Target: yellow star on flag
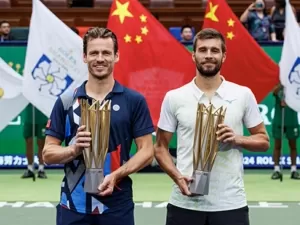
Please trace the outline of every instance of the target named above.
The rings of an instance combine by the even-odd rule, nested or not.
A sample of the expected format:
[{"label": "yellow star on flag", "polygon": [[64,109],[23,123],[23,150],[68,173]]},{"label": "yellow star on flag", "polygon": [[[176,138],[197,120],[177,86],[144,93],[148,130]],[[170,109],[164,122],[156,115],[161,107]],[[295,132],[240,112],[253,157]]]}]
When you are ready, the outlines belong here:
[{"label": "yellow star on flag", "polygon": [[235,22],[235,21],[230,18],[227,22],[229,27],[233,27]]},{"label": "yellow star on flag", "polygon": [[210,10],[209,11],[205,16],[205,18],[210,19],[215,22],[219,22],[219,21],[215,14],[218,7],[218,5],[214,5],[210,2],[209,1],[209,6]]},{"label": "yellow star on flag", "polygon": [[231,40],[232,40],[235,35],[234,36],[233,32],[227,32],[227,38]]},{"label": "yellow star on flag", "polygon": [[116,1],[116,6],[117,8],[113,11],[112,16],[119,16],[119,18],[122,25],[125,19],[125,17],[133,17],[133,16],[130,11],[128,11],[129,2],[127,2],[123,4],[122,4],[118,1]]},{"label": "yellow star on flag", "polygon": [[146,16],[142,14],[140,17],[141,22],[146,23],[147,21],[147,17]]},{"label": "yellow star on flag", "polygon": [[147,34],[149,31],[146,26],[141,28],[141,33],[145,35],[147,35]]},{"label": "yellow star on flag", "polygon": [[138,44],[142,42],[142,37],[138,35],[137,34],[135,40]]},{"label": "yellow star on flag", "polygon": [[127,43],[131,42],[131,36],[127,34],[126,35],[124,38],[125,42]]}]

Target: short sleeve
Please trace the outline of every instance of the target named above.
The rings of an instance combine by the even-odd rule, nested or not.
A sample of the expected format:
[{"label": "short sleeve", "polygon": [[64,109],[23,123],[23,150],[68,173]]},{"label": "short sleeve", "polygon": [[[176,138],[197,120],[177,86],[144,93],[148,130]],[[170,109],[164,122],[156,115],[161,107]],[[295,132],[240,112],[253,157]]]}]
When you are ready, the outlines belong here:
[{"label": "short sleeve", "polygon": [[56,101],[53,108],[49,119],[47,124],[45,133],[47,136],[51,136],[57,138],[62,141],[64,141],[65,135],[65,123],[66,117],[64,107],[61,99],[59,96]]},{"label": "short sleeve", "polygon": [[144,97],[140,95],[139,96],[137,100],[133,102],[133,128],[133,138],[137,138],[148,134],[152,134],[155,131],[154,128],[149,109],[146,101]]},{"label": "short sleeve", "polygon": [[173,111],[171,107],[170,93],[168,92],[165,96],[163,101],[162,103],[159,121],[158,123],[158,127],[163,130],[170,132],[175,132],[177,127],[177,120]]},{"label": "short sleeve", "polygon": [[256,16],[254,12],[250,11],[248,14],[247,21],[245,22],[252,24],[253,22],[256,18]]},{"label": "short sleeve", "polygon": [[246,94],[245,105],[245,110],[243,120],[244,124],[247,128],[251,128],[256,126],[263,122],[263,121],[258,105],[255,97],[253,93],[250,89],[247,88]]}]

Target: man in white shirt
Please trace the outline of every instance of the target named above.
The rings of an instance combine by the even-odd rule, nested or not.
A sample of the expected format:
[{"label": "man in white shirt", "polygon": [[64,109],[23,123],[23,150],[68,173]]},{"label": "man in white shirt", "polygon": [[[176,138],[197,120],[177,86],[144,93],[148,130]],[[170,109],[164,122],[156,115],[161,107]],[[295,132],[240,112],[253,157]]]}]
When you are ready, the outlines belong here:
[{"label": "man in white shirt", "polygon": [[[255,97],[249,88],[227,81],[219,73],[226,56],[226,49],[224,37],[218,31],[209,28],[201,31],[195,36],[192,56],[196,66],[196,77],[189,83],[177,89],[169,91],[166,95],[163,102],[156,137],[157,141],[155,145],[155,156],[160,166],[175,182],[167,209],[166,225],[249,225],[249,219],[247,203],[243,180],[243,161],[242,148],[250,151],[263,152],[269,149],[269,140]],[[219,125],[217,133],[220,146],[210,175],[209,190],[208,195],[200,196],[191,195],[189,188],[193,171],[193,148],[196,114],[198,103],[212,104],[217,108],[223,106],[227,107],[224,123]],[[177,168],[174,164],[168,150],[169,143],[175,130],[177,134]],[[247,137],[243,136],[243,124],[247,127],[251,135]]]}]

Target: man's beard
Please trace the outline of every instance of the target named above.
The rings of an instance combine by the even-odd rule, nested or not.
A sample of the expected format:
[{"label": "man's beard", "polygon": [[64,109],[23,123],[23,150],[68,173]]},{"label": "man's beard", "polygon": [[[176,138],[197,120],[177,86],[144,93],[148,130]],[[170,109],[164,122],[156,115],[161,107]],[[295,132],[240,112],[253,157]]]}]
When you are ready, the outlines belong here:
[{"label": "man's beard", "polygon": [[[215,64],[214,68],[206,69],[204,67],[201,63],[197,62],[196,65],[197,69],[200,74],[201,75],[205,77],[212,77],[216,75],[217,75],[220,70],[222,66],[222,61],[220,61]],[[210,62],[213,63],[215,62]]]}]

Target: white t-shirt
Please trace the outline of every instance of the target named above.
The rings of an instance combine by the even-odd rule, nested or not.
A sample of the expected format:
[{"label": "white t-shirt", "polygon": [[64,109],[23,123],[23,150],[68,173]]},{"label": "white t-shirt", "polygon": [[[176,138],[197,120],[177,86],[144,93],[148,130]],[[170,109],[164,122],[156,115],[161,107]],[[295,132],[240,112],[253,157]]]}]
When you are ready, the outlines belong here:
[{"label": "white t-shirt", "polygon": [[[205,196],[196,196],[190,197],[182,195],[181,191],[175,183],[174,185],[169,202],[174,205],[180,207],[193,210],[206,211],[219,211],[235,209],[243,207],[247,205],[243,179],[243,158],[242,149],[225,144],[222,144],[219,149],[211,173],[209,187],[209,194]],[[177,167],[181,174],[191,177],[193,172],[193,148],[195,124],[197,107],[198,103],[210,104],[209,100],[201,90],[196,85],[193,78],[191,82],[177,89],[169,91],[165,97],[162,106],[158,127],[169,132],[177,132]],[[224,105],[227,109],[224,123],[233,129],[236,135],[243,135],[243,124],[248,128],[254,127],[263,122],[256,100],[252,92],[249,88],[227,81],[222,77],[223,81],[211,100],[211,104],[218,108]]]}]

